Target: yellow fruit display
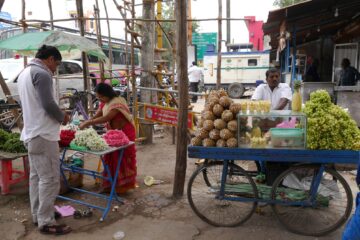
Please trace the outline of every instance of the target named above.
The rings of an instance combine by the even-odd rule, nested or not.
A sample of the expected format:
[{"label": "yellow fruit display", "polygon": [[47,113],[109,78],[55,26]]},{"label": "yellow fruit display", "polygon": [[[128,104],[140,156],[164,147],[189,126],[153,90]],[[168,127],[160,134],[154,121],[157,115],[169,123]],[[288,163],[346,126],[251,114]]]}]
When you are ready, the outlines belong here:
[{"label": "yellow fruit display", "polygon": [[253,127],[251,131],[251,137],[253,137],[260,138],[261,136],[261,131],[260,127],[256,126],[257,127]]},{"label": "yellow fruit display", "polygon": [[265,148],[267,144],[266,138],[260,137],[253,137],[250,139],[251,147],[254,148]]},{"label": "yellow fruit display", "polygon": [[292,97],[292,101],[291,106],[292,106],[292,110],[296,112],[300,112],[302,107],[302,98],[300,90],[301,86],[301,82],[300,80],[296,80],[294,83],[294,93]]}]

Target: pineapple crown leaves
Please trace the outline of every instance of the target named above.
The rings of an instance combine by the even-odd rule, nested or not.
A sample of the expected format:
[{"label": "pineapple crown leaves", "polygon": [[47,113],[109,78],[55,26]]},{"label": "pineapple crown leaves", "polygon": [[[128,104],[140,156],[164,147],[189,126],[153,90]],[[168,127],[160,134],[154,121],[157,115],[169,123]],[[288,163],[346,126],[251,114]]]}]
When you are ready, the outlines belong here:
[{"label": "pineapple crown leaves", "polygon": [[302,81],[300,80],[295,80],[294,83],[294,88],[295,90],[299,90],[301,87]]}]

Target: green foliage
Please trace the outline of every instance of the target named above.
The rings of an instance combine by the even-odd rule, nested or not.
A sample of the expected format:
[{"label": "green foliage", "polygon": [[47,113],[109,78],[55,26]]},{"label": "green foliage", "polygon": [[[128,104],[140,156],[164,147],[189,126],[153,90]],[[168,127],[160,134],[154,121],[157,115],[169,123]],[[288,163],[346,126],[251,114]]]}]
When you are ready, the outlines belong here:
[{"label": "green foliage", "polygon": [[345,110],[338,106],[333,104],[329,95],[325,90],[319,90],[310,94],[310,100],[306,102],[304,112],[306,113],[308,121],[307,128],[307,147],[310,149],[335,149],[360,150],[360,131],[358,128],[356,123]]},{"label": "green foliage", "polygon": [[22,153],[27,151],[22,141],[20,141],[20,134],[18,133],[9,133],[1,129],[0,130],[0,150],[3,151],[13,153]]},{"label": "green foliage", "polygon": [[[174,1],[165,1],[167,2],[163,2],[163,16],[162,14],[163,19],[175,19],[174,11],[175,7],[175,5]],[[163,22],[161,23],[160,23],[165,32],[170,39],[170,40],[173,44],[175,41],[175,33],[176,31],[175,26],[175,22]],[[174,57],[172,52],[171,50],[171,46],[169,42],[163,34],[163,48],[166,48],[170,50],[162,54],[163,58],[163,59],[168,60],[170,64],[172,62]],[[194,33],[198,32],[200,27],[199,22],[192,22],[192,32]]]},{"label": "green foliage", "polygon": [[307,0],[275,0],[273,4],[275,6],[277,6],[281,8],[285,7],[298,3],[306,1]]}]

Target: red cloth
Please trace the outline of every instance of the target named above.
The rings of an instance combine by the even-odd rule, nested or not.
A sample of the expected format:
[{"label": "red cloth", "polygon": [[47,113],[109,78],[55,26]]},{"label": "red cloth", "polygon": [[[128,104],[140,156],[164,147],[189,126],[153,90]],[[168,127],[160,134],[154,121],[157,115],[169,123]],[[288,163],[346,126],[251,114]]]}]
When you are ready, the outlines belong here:
[{"label": "red cloth", "polygon": [[[135,188],[136,184],[137,167],[136,166],[136,149],[134,144],[125,149],[123,154],[122,161],[119,174],[117,180],[116,191],[122,193],[127,191],[127,190]],[[126,121],[126,123],[121,130],[126,134],[130,141],[135,141],[136,135],[136,131],[133,125],[125,118],[120,111],[111,121]],[[117,151],[112,153],[104,155],[104,160],[108,165],[112,176],[116,175],[115,174],[116,168],[118,162],[119,152]],[[103,188],[110,188],[110,182],[103,180]],[[111,124],[109,123],[105,125],[109,131],[111,128]],[[105,104],[101,103],[99,107],[102,109]],[[107,176],[106,172],[104,171],[102,176]]]}]

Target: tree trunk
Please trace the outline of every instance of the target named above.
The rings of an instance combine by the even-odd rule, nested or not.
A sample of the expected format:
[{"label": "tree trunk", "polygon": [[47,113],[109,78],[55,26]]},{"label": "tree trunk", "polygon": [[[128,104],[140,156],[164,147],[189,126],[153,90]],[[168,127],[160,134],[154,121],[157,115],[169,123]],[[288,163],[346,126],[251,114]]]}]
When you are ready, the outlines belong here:
[{"label": "tree trunk", "polygon": [[[83,1],[81,0],[76,0],[76,2],[77,14],[79,18],[78,23],[79,21],[79,25],[80,35],[83,36],[85,35],[85,23],[83,19]],[[84,89],[85,91],[89,91],[90,89],[90,85],[88,81],[88,65],[87,56],[85,52],[82,52],[82,59],[83,71]],[[87,113],[88,113],[88,104],[85,106],[84,106]],[[92,104],[89,105],[92,107]]]},{"label": "tree trunk", "polygon": [[[100,12],[99,7],[98,0],[95,0],[94,13],[97,19],[96,20],[96,27],[97,43],[100,48],[102,48],[102,40],[101,27],[101,23],[99,19],[100,17]],[[99,66],[101,82],[105,82],[104,71],[104,63],[103,61],[99,61]],[[113,79],[110,79],[110,83],[112,80]]]},{"label": "tree trunk", "polygon": [[188,62],[187,49],[187,1],[181,0],[176,0],[175,4],[176,14],[176,40],[177,57],[176,61],[177,71],[177,78],[179,86],[179,97],[180,97],[178,113],[177,141],[176,154],[176,162],[174,182],[173,191],[173,197],[178,198],[182,196],[184,192],[184,187],[186,174],[187,160],[187,126],[188,104],[189,99],[188,90],[188,83],[187,60]]},{"label": "tree trunk", "polygon": [[[155,35],[155,22],[144,22],[142,30],[142,34],[143,36],[141,44],[141,62],[142,66],[141,85],[143,87],[154,87],[155,78],[152,74],[153,69],[154,65],[154,57]],[[147,1],[143,0],[143,19],[155,19],[155,10],[153,1]],[[153,125],[143,121],[141,129],[143,130],[142,135],[146,138],[145,143],[152,143]],[[146,103],[153,103],[153,95],[151,91],[147,91],[141,90],[141,102]],[[144,115],[143,107],[140,112],[143,118]],[[133,82],[136,80],[132,78]]]},{"label": "tree trunk", "polygon": [[[22,17],[21,21],[22,25],[22,29],[23,33],[26,33],[27,31],[27,27],[25,22],[24,22],[26,18],[26,13],[25,15],[26,9],[26,4],[25,0],[22,0]],[[24,69],[27,65],[27,56],[24,56],[23,60],[24,62]]]},{"label": "tree trunk", "polygon": [[0,0],[0,12],[2,8],[5,1],[6,0]]},{"label": "tree trunk", "polygon": [[112,78],[112,68],[113,60],[112,45],[111,38],[110,23],[108,17],[109,19],[107,8],[106,2],[107,1],[103,0],[104,10],[106,15],[106,19],[108,34],[108,42],[109,58],[109,65],[108,67],[110,71]]},{"label": "tree trunk", "polygon": [[222,36],[222,0],[218,0],[219,9],[218,18],[219,18],[218,23],[218,45],[217,64],[217,75],[216,88],[219,89],[220,89],[221,85],[221,54]]}]

